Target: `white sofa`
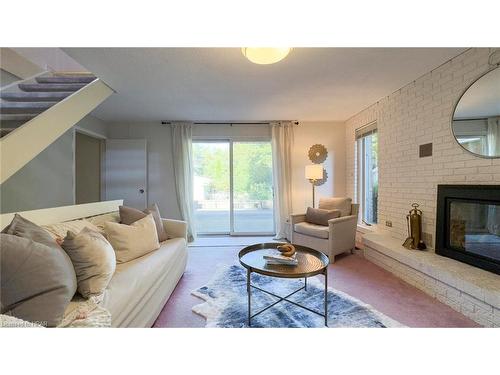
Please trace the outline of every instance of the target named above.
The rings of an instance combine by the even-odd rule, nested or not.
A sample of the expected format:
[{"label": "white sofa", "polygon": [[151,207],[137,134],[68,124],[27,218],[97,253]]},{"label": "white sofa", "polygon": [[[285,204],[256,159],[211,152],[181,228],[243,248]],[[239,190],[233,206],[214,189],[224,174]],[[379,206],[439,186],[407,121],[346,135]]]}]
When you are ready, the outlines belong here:
[{"label": "white sofa", "polygon": [[185,271],[187,262],[187,226],[185,222],[181,221],[162,219],[168,235],[172,238],[162,243],[159,249],[131,261],[117,265],[114,275],[105,292],[102,306],[111,313],[112,327],[151,327],[155,321]]},{"label": "white sofa", "polygon": [[[186,269],[187,259],[187,225],[184,221],[162,219],[165,228],[170,239],[161,243],[160,248],[139,258],[116,266],[116,270],[104,294],[100,305],[111,313],[111,327],[151,327],[169,298]],[[109,213],[118,211],[118,206],[123,204],[122,200],[112,201],[61,207],[39,210],[20,212],[21,216],[39,225],[43,225],[91,217],[91,222],[100,216],[109,216]],[[0,223],[2,229],[12,220],[13,214],[2,214]],[[69,303],[68,310],[77,304]]]}]

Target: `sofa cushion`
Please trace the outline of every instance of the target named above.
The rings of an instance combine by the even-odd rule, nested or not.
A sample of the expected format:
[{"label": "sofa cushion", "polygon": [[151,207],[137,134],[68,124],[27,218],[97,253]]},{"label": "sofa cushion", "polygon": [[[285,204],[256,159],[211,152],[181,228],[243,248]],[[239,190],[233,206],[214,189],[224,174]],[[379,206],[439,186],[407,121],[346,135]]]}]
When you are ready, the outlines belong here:
[{"label": "sofa cushion", "polygon": [[116,265],[116,257],[113,248],[109,242],[97,231],[92,230],[87,227],[78,233],[69,231],[61,246],[70,257],[74,267],[77,279],[77,290],[82,296],[86,298],[103,293],[113,275]]},{"label": "sofa cushion", "polygon": [[352,199],[347,197],[343,198],[333,197],[331,198],[320,198],[319,203],[319,208],[326,210],[333,210],[337,209],[341,211],[341,216],[347,216],[351,215],[351,209]]},{"label": "sofa cushion", "polygon": [[329,237],[329,228],[330,227],[321,225],[313,224],[306,222],[301,222],[294,225],[294,231],[303,234],[319,238],[328,239]]},{"label": "sofa cushion", "polygon": [[[142,306],[154,295],[158,287],[162,286],[164,278],[172,278],[172,289],[177,281],[175,277],[179,272],[179,267],[184,267],[187,256],[186,241],[182,238],[175,238],[163,242],[158,250],[147,254],[137,259],[117,265],[114,275],[105,291],[103,301],[101,305],[111,313],[113,327],[122,326],[127,326],[130,319],[140,311]],[[162,300],[157,302],[159,307],[164,305],[165,301]]]},{"label": "sofa cushion", "polygon": [[68,231],[70,231],[76,234],[80,233],[84,228],[88,228],[95,231],[100,231],[95,225],[88,221],[83,219],[78,219],[80,220],[75,220],[53,224],[41,226],[49,232],[54,239],[64,239]]},{"label": "sofa cushion", "polygon": [[49,235],[49,240],[55,243],[53,247],[30,239],[8,234],[0,234],[1,281],[1,313],[8,312],[9,314],[24,320],[35,322],[48,326],[56,326],[61,322],[66,308],[76,291],[76,278],[74,269],[68,257]]},{"label": "sofa cushion", "polygon": [[306,212],[305,221],[309,223],[319,225],[328,226],[328,220],[340,217],[341,213],[339,209],[331,210],[327,210],[308,207]]},{"label": "sofa cushion", "polygon": [[105,229],[107,237],[115,252],[117,263],[123,263],[142,256],[150,252],[159,248],[159,243],[155,223],[151,214],[129,225],[110,222],[105,222]]}]

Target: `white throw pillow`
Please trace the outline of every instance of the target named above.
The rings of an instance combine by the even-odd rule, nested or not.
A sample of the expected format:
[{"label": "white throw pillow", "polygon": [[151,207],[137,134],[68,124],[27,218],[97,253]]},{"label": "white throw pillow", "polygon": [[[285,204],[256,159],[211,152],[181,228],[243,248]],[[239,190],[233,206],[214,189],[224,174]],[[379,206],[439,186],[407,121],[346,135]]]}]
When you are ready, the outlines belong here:
[{"label": "white throw pillow", "polygon": [[47,225],[43,225],[42,228],[48,231],[54,239],[64,239],[68,231],[70,231],[77,234],[83,230],[84,228],[88,228],[95,231],[100,231],[95,225],[88,221],[84,219],[79,219],[75,220],[64,222]]},{"label": "white throw pillow", "polygon": [[159,248],[160,246],[158,239],[155,222],[151,214],[129,225],[111,222],[105,222],[105,230],[108,240],[115,251],[117,263],[123,263],[135,259]]}]

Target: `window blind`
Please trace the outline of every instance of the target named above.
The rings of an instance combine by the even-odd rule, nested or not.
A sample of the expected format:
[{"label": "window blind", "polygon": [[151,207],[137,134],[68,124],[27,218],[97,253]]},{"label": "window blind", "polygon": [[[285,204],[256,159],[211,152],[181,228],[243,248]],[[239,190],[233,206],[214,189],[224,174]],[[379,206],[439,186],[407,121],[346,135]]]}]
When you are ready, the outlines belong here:
[{"label": "window blind", "polygon": [[375,133],[377,132],[377,125],[376,121],[366,125],[359,128],[355,130],[355,139],[357,140],[359,139]]}]

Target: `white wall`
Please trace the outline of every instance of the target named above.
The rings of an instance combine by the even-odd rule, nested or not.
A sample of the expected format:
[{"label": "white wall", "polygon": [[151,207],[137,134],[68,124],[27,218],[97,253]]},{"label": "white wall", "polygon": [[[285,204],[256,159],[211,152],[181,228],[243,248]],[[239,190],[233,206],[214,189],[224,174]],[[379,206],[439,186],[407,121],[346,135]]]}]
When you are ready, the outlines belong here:
[{"label": "white wall", "polygon": [[[379,143],[379,191],[378,214],[379,222],[384,226],[386,220],[392,221],[393,228],[384,227],[394,238],[403,239],[407,233],[405,217],[413,202],[419,203],[423,212],[423,231],[434,239],[437,191],[437,184],[500,184],[500,159],[485,159],[474,156],[463,149],[454,139],[451,128],[451,119],[455,104],[468,85],[488,70],[488,58],[493,49],[482,48],[469,50],[444,64],[350,118],[346,123],[347,163],[346,191],[354,196],[356,190],[355,181],[356,170],[354,129],[376,120],[378,125]],[[422,158],[418,156],[419,145],[433,142],[433,156]]]},{"label": "white wall", "polygon": [[40,67],[44,70],[65,71],[76,71],[81,72],[87,71],[87,69],[77,62],[63,51],[62,49],[53,47],[38,47],[34,48],[30,47],[25,48],[18,47],[20,48],[11,48],[16,52],[27,59]]},{"label": "white wall", "polygon": [[295,127],[294,136],[295,142],[292,163],[292,191],[293,195],[292,204],[292,209],[294,213],[299,213],[304,212],[308,206],[312,206],[312,187],[310,182],[305,179],[305,166],[313,163],[309,160],[308,155],[309,148],[315,144],[321,144],[325,146],[328,152],[328,156],[326,160],[323,164],[328,174],[328,179],[326,183],[316,188],[316,205],[320,197],[345,196],[345,126],[343,122],[301,122]]},{"label": "white wall", "polygon": [[242,139],[255,137],[260,138],[266,138],[271,139],[271,132],[268,124],[238,124],[234,125],[224,124],[199,124],[193,126],[193,137],[204,138],[244,138]]},{"label": "white wall", "polygon": [[[61,206],[74,204],[74,136],[75,126],[69,130],[1,185],[0,192],[0,212],[5,213]],[[106,136],[106,127],[104,122],[90,115],[83,118],[76,126],[80,128],[89,130],[93,133]]]},{"label": "white wall", "polygon": [[14,82],[18,81],[22,78],[20,78],[14,75],[3,69],[0,69],[0,87],[3,87],[9,85]]}]

